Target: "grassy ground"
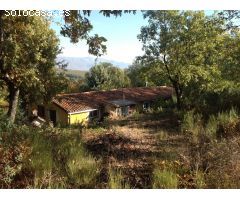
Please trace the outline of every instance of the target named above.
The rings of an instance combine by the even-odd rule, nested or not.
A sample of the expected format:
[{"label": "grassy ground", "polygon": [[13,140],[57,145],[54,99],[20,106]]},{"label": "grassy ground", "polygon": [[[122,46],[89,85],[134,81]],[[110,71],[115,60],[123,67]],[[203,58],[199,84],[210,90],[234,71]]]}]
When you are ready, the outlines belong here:
[{"label": "grassy ground", "polygon": [[[128,188],[239,188],[240,184],[239,180],[239,146],[240,124],[236,113],[231,111],[228,113],[221,113],[213,120],[213,116],[209,121],[206,126],[200,125],[200,115],[195,115],[190,112],[180,121],[176,114],[170,113],[137,115],[131,118],[111,121],[107,121],[107,127],[102,128],[88,129],[83,132],[83,142],[88,151],[95,157],[102,160],[100,173],[97,188],[113,188]],[[224,128],[221,128],[221,122],[230,124]],[[115,180],[114,184],[109,185],[110,180]],[[221,132],[220,139],[215,136]],[[115,179],[111,177],[115,172]],[[223,132],[224,138],[221,137]]]},{"label": "grassy ground", "polygon": [[100,125],[84,128],[77,127],[67,128],[47,128],[38,129],[26,126],[9,127],[7,123],[0,126],[0,188],[7,188],[240,188],[240,125],[239,116],[233,109],[227,113],[220,113],[215,116],[210,116],[207,121],[202,119],[201,115],[191,112],[184,113],[184,116],[170,112],[154,114],[136,114],[132,117],[118,120],[108,120]]},{"label": "grassy ground", "polygon": [[[86,130],[83,135],[83,140],[88,150],[95,156],[102,159],[101,184],[98,186],[102,188],[107,187],[108,181],[108,174],[109,170],[121,171],[121,175],[123,178],[123,182],[131,188],[146,188],[161,187],[161,185],[154,184],[153,177],[160,174],[155,170],[158,165],[163,167],[164,163],[168,164],[171,163],[179,163],[181,156],[187,148],[185,144],[185,139],[183,135],[179,134],[178,121],[176,117],[170,114],[168,115],[158,116],[146,115],[115,121],[109,121],[109,130],[102,129],[97,135],[95,130]],[[171,172],[168,173],[165,169],[166,173],[161,176],[172,176]],[[172,186],[171,182],[170,185],[165,185],[161,188]],[[175,183],[174,187],[177,187]]]}]

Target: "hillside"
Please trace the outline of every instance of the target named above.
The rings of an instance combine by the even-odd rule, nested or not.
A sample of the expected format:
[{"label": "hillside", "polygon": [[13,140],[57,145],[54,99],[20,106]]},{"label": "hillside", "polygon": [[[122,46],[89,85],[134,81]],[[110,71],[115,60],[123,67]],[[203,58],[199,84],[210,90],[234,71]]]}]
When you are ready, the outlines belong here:
[{"label": "hillside", "polygon": [[131,64],[117,61],[104,59],[102,58],[98,58],[96,62],[95,58],[96,59],[95,57],[64,57],[62,56],[57,58],[57,61],[63,61],[63,60],[67,63],[68,63],[67,69],[75,70],[88,71],[94,64],[102,62],[107,62],[111,63],[115,66],[122,68],[126,68]]},{"label": "hillside", "polygon": [[[65,70],[64,71],[68,78],[73,79],[83,79],[85,74],[87,71],[77,70],[67,69]],[[57,69],[60,73],[61,72],[64,70]]]}]

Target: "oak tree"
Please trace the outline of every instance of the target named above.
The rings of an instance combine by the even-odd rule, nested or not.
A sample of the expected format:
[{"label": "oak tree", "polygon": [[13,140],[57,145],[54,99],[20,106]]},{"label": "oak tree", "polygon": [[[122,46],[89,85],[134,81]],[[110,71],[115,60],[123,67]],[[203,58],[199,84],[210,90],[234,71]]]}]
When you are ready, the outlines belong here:
[{"label": "oak tree", "polygon": [[210,85],[215,85],[211,83],[219,74],[217,63],[218,53],[219,55],[218,43],[219,35],[223,32],[222,28],[223,22],[222,20],[216,20],[215,16],[207,16],[201,11],[146,11],[143,16],[148,19],[149,24],[141,28],[141,33],[138,37],[140,41],[142,41],[145,54],[141,59],[146,63],[158,63],[174,88],[177,100],[177,105],[178,109],[182,109],[184,94],[184,90],[193,82],[198,85],[198,92],[204,91]]},{"label": "oak tree", "polygon": [[127,87],[129,84],[129,80],[124,71],[124,70],[121,69],[112,65],[111,63],[100,63],[90,68],[89,72],[87,72],[85,76],[87,85],[90,89],[101,90],[107,90],[117,88]]}]

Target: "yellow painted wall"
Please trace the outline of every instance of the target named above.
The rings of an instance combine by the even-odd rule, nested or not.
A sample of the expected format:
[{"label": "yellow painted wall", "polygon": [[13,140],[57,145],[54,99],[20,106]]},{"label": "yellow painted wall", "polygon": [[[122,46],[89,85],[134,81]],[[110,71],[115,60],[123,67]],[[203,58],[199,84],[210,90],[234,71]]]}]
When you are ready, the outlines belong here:
[{"label": "yellow painted wall", "polygon": [[[89,121],[89,113],[91,112],[86,112],[71,114],[69,114],[61,108],[56,105],[52,103],[48,105],[46,105],[44,106],[45,110],[45,118],[48,122],[50,120],[49,111],[50,110],[56,110],[56,122],[57,124],[66,125],[71,125],[78,124],[87,125]],[[32,105],[30,108],[29,112],[29,116],[31,116],[31,111],[35,109],[37,109],[37,105]]]},{"label": "yellow painted wall", "polygon": [[89,112],[81,112],[83,113],[69,114],[69,123],[70,125],[77,124],[81,124],[86,125],[88,123],[89,117]]}]

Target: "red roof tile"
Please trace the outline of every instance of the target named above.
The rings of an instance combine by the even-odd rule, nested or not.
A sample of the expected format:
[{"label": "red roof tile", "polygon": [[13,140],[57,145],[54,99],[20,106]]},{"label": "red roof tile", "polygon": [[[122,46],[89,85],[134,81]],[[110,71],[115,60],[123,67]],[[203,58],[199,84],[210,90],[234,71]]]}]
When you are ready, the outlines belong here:
[{"label": "red roof tile", "polygon": [[172,97],[173,89],[170,87],[160,86],[162,87],[148,87],[128,88],[116,89],[108,91],[94,91],[78,93],[66,94],[60,94],[56,96],[53,100],[53,102],[68,112],[80,112],[86,110],[94,109],[98,109],[100,105],[112,104],[111,101],[122,99],[124,98],[131,101],[138,102],[149,101],[154,100],[159,97],[168,98]]}]

